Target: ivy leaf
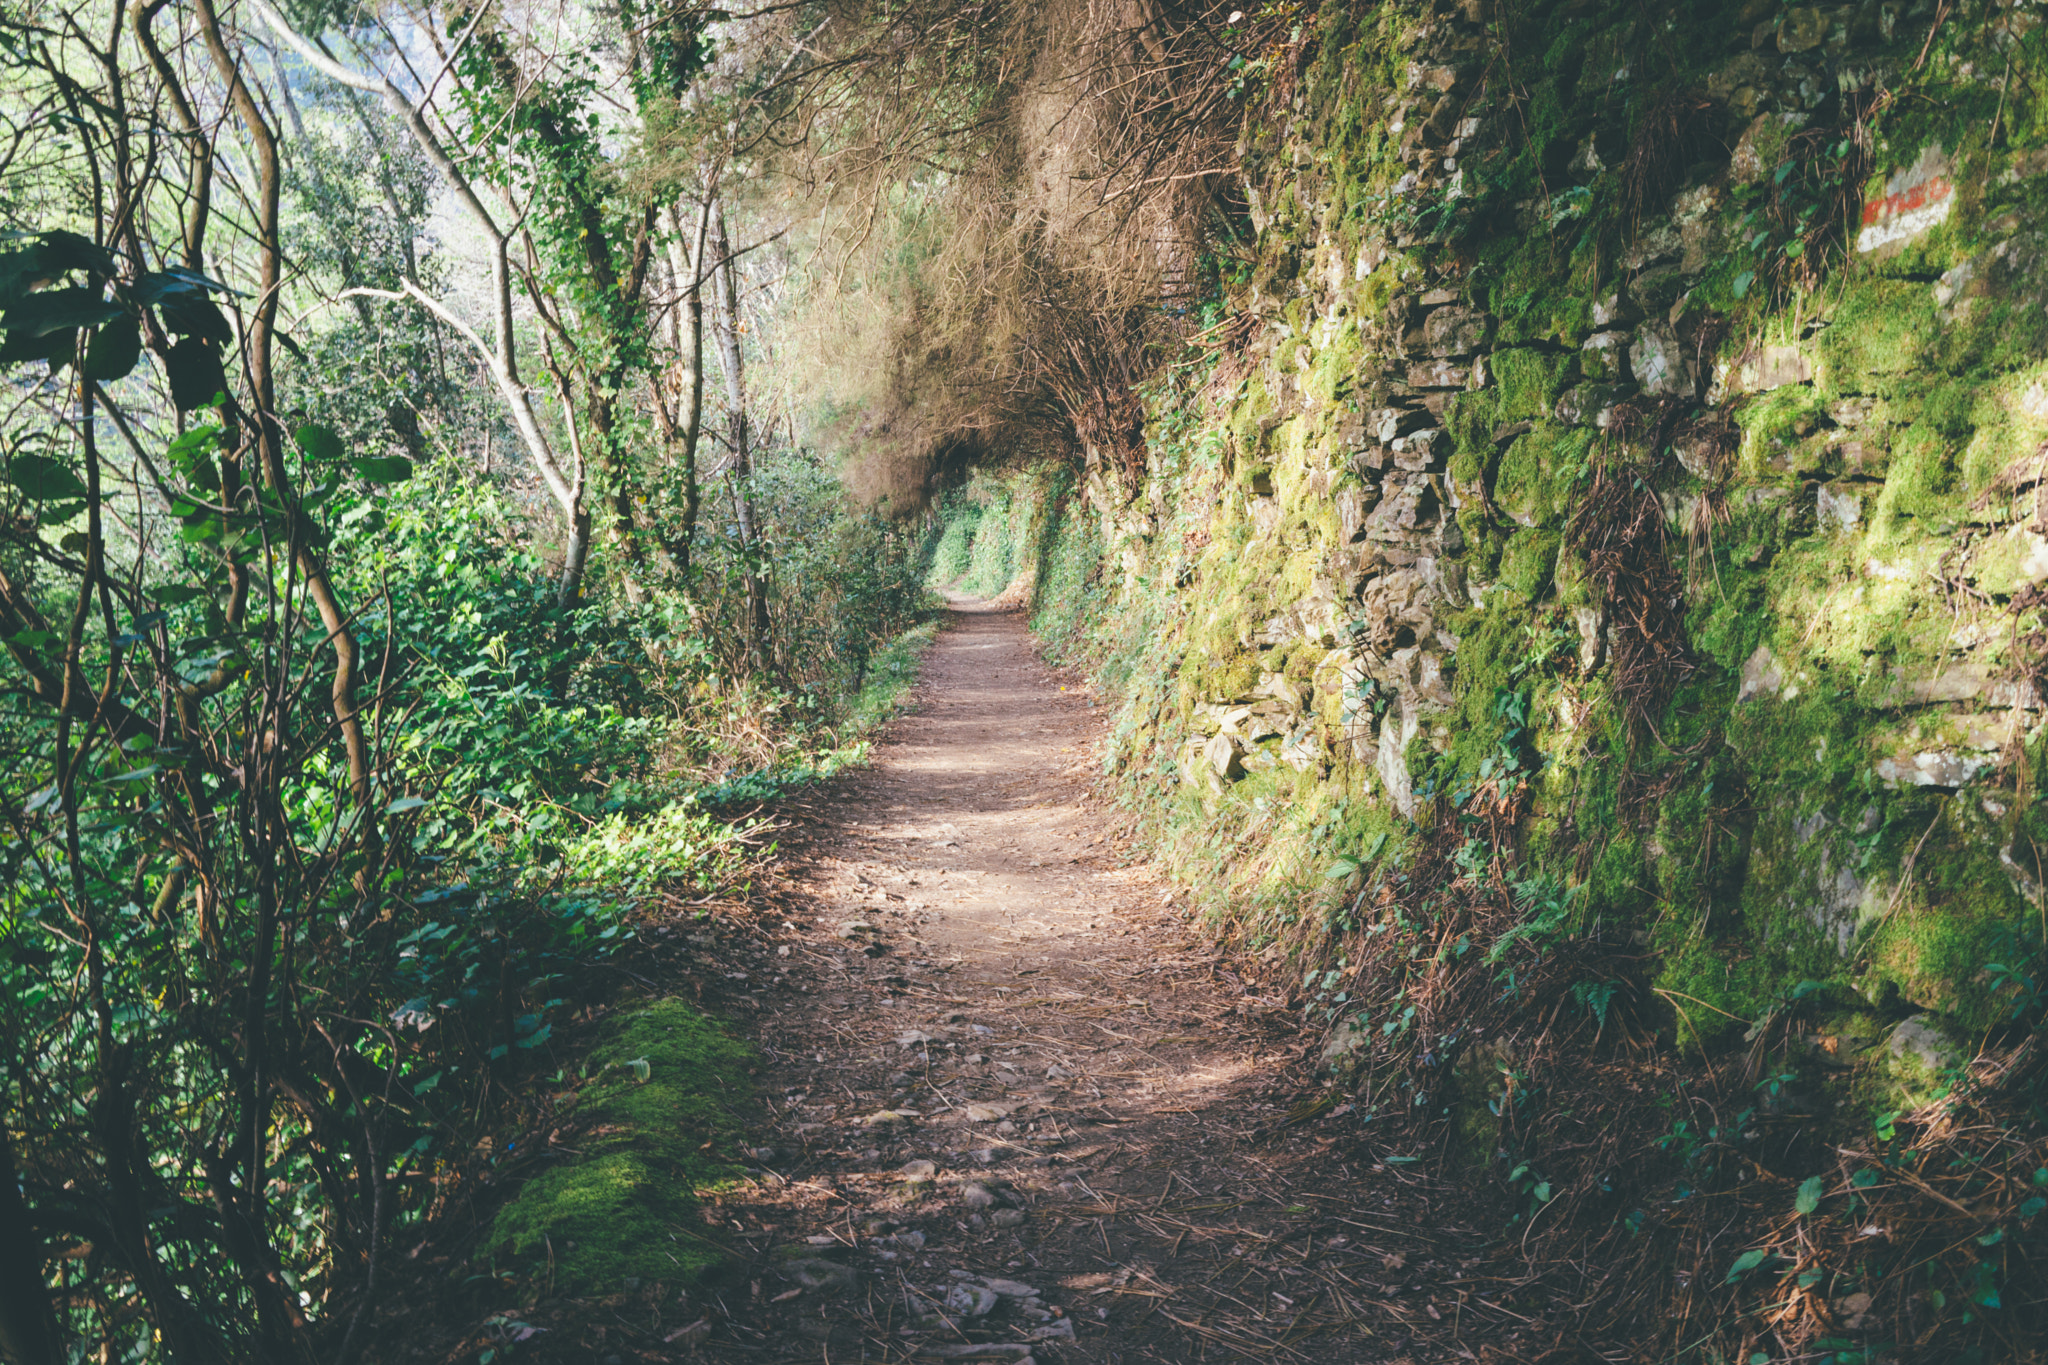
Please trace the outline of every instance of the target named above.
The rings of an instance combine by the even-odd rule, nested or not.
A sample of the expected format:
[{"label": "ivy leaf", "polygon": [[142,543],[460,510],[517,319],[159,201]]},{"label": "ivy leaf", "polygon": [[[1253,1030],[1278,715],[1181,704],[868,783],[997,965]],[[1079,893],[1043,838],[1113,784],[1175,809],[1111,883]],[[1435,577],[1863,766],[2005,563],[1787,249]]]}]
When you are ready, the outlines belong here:
[{"label": "ivy leaf", "polygon": [[371,483],[389,483],[409,480],[413,473],[413,462],[407,457],[363,457],[351,461],[358,474]]},{"label": "ivy leaf", "polygon": [[41,251],[31,248],[0,252],[0,301],[10,302],[29,292],[32,285],[48,277],[48,272],[43,268]]},{"label": "ivy leaf", "polygon": [[213,292],[232,294],[239,293],[201,273],[184,267],[172,266],[161,272],[149,272],[142,275],[130,291],[136,301],[145,304],[156,304],[174,295]]},{"label": "ivy leaf", "polygon": [[221,427],[211,424],[203,424],[192,428],[173,440],[166,449],[166,457],[173,466],[191,478],[203,469],[210,488],[218,488],[218,476],[211,457],[222,432]]},{"label": "ivy leaf", "polygon": [[33,293],[8,306],[0,322],[0,327],[10,332],[24,332],[32,337],[96,326],[121,315],[121,308],[105,299],[97,288],[75,286]]},{"label": "ivy leaf", "polygon": [[38,360],[46,362],[54,369],[68,362],[73,352],[74,344],[73,334],[58,332],[36,337],[25,330],[6,332],[0,344],[0,365],[15,364]]},{"label": "ivy leaf", "polygon": [[28,497],[39,501],[82,498],[88,495],[86,487],[65,464],[48,456],[25,454],[14,457],[7,465],[7,480]]},{"label": "ivy leaf", "polygon": [[293,433],[294,439],[304,453],[312,460],[324,463],[337,463],[346,457],[346,448],[341,439],[330,427],[319,423],[307,423],[297,428]]},{"label": "ivy leaf", "polygon": [[218,354],[199,337],[188,336],[175,344],[165,356],[165,366],[174,404],[181,412],[211,405],[226,389],[226,377]]},{"label": "ivy leaf", "polygon": [[1739,300],[1745,297],[1755,279],[1756,271],[1745,271],[1735,277],[1732,290],[1734,297]]},{"label": "ivy leaf", "polygon": [[210,298],[200,292],[166,294],[158,303],[159,314],[166,330],[181,337],[206,339],[225,347],[233,343],[233,333],[226,317]]},{"label": "ivy leaf", "polygon": [[1724,1280],[1725,1285],[1738,1282],[1744,1275],[1762,1265],[1770,1254],[1767,1250],[1757,1249],[1743,1253],[1735,1260]]},{"label": "ivy leaf", "polygon": [[1795,1213],[1802,1216],[1811,1215],[1818,1210],[1824,1190],[1824,1181],[1822,1176],[1815,1176],[1807,1179],[1800,1185],[1795,1198]]},{"label": "ivy leaf", "polygon": [[41,264],[45,270],[53,272],[80,270],[107,275],[114,273],[116,263],[110,251],[78,233],[59,229],[39,234]]},{"label": "ivy leaf", "polygon": [[122,379],[132,371],[140,358],[141,343],[138,319],[125,314],[107,322],[96,331],[88,347],[85,373],[88,378],[104,382]]}]

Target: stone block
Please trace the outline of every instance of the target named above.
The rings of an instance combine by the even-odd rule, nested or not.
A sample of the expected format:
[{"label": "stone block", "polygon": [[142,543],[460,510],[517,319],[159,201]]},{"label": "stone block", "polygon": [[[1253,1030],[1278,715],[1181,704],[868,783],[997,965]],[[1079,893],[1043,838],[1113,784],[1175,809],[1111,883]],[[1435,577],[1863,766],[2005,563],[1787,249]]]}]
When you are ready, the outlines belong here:
[{"label": "stone block", "polygon": [[1394,440],[1388,447],[1396,468],[1403,471],[1420,472],[1441,467],[1449,455],[1451,442],[1442,428],[1426,428]]},{"label": "stone block", "polygon": [[1851,486],[1840,484],[1824,484],[1819,487],[1816,494],[1816,515],[1821,528],[1843,531],[1853,530],[1860,522],[1862,509],[1861,495]]},{"label": "stone block", "polygon": [[1281,673],[1268,672],[1263,674],[1253,691],[1253,696],[1279,703],[1287,713],[1297,715],[1310,709],[1312,694],[1308,683],[1291,680]]},{"label": "stone block", "polygon": [[1881,481],[1889,468],[1889,452],[1884,442],[1874,438],[1854,438],[1841,441],[1835,446],[1843,474]]},{"label": "stone block", "polygon": [[1931,1101],[1945,1088],[1951,1075],[1967,1062],[1969,1052],[1946,1034],[1935,1016],[1923,1013],[1904,1020],[1895,1027],[1886,1041],[1884,1060],[1891,1079],[1909,1103],[1922,1104]]},{"label": "stone block", "polygon": [[1669,325],[1652,322],[1638,330],[1628,352],[1631,373],[1645,393],[1658,397],[1690,397],[1695,389],[1693,375],[1682,344]]},{"label": "stone block", "polygon": [[1442,94],[1453,90],[1459,85],[1460,73],[1456,67],[1446,64],[1430,64],[1410,62],[1405,73],[1407,86],[1412,89],[1426,90]]},{"label": "stone block", "polygon": [[1431,355],[1441,358],[1467,356],[1484,347],[1491,338],[1493,319],[1485,312],[1461,307],[1445,307],[1430,313],[1425,319],[1421,330],[1423,345]]},{"label": "stone block", "polygon": [[1389,797],[1404,816],[1412,816],[1416,805],[1411,778],[1406,765],[1405,751],[1408,744],[1420,730],[1420,717],[1412,707],[1397,703],[1380,724],[1374,768]]},{"label": "stone block", "polygon": [[1410,363],[1406,368],[1407,383],[1414,387],[1426,389],[1463,389],[1468,387],[1473,373],[1472,367],[1447,360],[1427,360],[1419,363]]},{"label": "stone block", "polygon": [[1386,445],[1400,437],[1433,425],[1432,414],[1421,408],[1384,408],[1373,411],[1368,422],[1368,429],[1381,445]]},{"label": "stone block", "polygon": [[1632,336],[1626,331],[1603,331],[1594,334],[1586,340],[1581,349],[1581,370],[1587,379],[1597,382],[1626,382],[1629,378],[1627,355]]},{"label": "stone block", "polygon": [[1912,753],[1904,753],[1881,759],[1874,768],[1878,777],[1891,787],[1925,787],[1949,789],[1960,788],[1993,763],[1990,755],[1964,754],[1948,749],[1933,749]]},{"label": "stone block", "polygon": [[1591,308],[1591,319],[1594,326],[1601,329],[1626,328],[1641,320],[1642,312],[1622,290],[1616,289],[1593,301]]},{"label": "stone block", "polygon": [[1591,675],[1604,661],[1607,648],[1607,632],[1605,614],[1601,608],[1583,605],[1572,608],[1573,620],[1580,636],[1579,661],[1582,674]]},{"label": "stone block", "polygon": [[1809,51],[1820,46],[1827,36],[1829,25],[1828,16],[1816,7],[1796,6],[1787,11],[1778,24],[1775,38],[1779,51],[1788,54]]},{"label": "stone block", "polygon": [[1811,358],[1798,345],[1768,344],[1761,348],[1753,362],[1742,366],[1742,388],[1751,391],[1763,391],[1791,385],[1812,382],[1815,372]]},{"label": "stone block", "polygon": [[1756,696],[1777,696],[1786,682],[1783,670],[1774,653],[1765,645],[1760,645],[1743,664],[1737,700],[1741,702]]},{"label": "stone block", "polygon": [[1279,761],[1299,772],[1305,773],[1323,766],[1323,747],[1320,739],[1312,728],[1304,727],[1287,737],[1278,754]]},{"label": "stone block", "polygon": [[1366,517],[1379,500],[1380,492],[1377,484],[1347,485],[1334,496],[1340,536],[1344,543],[1351,544],[1356,543],[1363,538]]},{"label": "stone block", "polygon": [[1568,425],[1590,425],[1604,431],[1610,424],[1613,408],[1633,392],[1633,386],[1617,383],[1589,383],[1576,386],[1560,396],[1554,410],[1557,420]]},{"label": "stone block", "polygon": [[1210,739],[1204,747],[1202,757],[1209,771],[1222,780],[1235,782],[1245,775],[1244,759],[1245,748],[1236,738],[1226,733],[1220,733]]}]

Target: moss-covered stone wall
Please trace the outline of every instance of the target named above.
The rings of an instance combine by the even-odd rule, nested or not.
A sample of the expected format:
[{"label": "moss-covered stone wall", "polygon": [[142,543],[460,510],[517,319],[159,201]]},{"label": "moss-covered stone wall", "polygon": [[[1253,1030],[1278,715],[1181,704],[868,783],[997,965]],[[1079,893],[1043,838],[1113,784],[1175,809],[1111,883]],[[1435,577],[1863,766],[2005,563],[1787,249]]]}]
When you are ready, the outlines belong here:
[{"label": "moss-covered stone wall", "polygon": [[2037,586],[2048,579],[2040,487],[2048,420],[2048,43],[2037,7],[1968,1],[1835,5],[1409,2],[1305,9],[1293,42],[1267,55],[1267,102],[1249,113],[1242,142],[1248,249],[1222,265],[1233,324],[1215,361],[1157,386],[1146,485],[1090,478],[1108,600],[1098,643],[1125,700],[1111,767],[1220,920],[1252,942],[1337,956],[1358,923],[1314,910],[1335,857],[1360,865],[1349,884],[1399,866],[1438,821],[1514,797],[1508,863],[1566,889],[1572,924],[1628,934],[1648,951],[1671,1037],[1712,1043],[1798,996],[1828,1001],[1864,1040],[1945,1038],[1967,1051],[2022,1002],[1998,969],[2041,952]]}]

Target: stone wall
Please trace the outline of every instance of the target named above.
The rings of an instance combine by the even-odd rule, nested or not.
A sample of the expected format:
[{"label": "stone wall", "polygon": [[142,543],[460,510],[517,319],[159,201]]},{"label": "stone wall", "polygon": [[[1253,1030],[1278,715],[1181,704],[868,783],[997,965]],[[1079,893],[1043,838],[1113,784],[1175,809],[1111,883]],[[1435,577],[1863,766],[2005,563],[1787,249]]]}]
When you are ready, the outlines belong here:
[{"label": "stone wall", "polygon": [[1911,1037],[1981,1038],[2016,1002],[1994,964],[2040,955],[2043,871],[2033,793],[2042,774],[2037,585],[2048,579],[2048,529],[2038,497],[2048,425],[2048,142],[2035,113],[2046,40],[2034,5],[1657,6],[1468,3],[1324,7],[1271,62],[1271,102],[1248,117],[1241,147],[1252,249],[1228,300],[1241,321],[1206,390],[1157,392],[1150,485],[1090,484],[1129,612],[1160,623],[1138,649],[1169,685],[1129,687],[1114,765],[1227,915],[1302,898],[1336,854],[1392,868],[1431,825],[1478,798],[1522,791],[1509,860],[1576,889],[1579,923],[1619,926],[1654,953],[1674,1032],[1709,1039],[1815,990],[1868,1038],[1913,1019]]}]

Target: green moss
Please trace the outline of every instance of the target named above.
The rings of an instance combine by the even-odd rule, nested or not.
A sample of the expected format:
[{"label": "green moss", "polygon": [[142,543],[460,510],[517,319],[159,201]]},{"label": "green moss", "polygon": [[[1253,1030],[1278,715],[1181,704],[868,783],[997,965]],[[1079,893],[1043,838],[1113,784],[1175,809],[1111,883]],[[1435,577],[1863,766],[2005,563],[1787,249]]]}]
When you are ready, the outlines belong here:
[{"label": "green moss", "polygon": [[[1167,864],[1200,883],[1220,922],[1251,940],[1283,939],[1315,889],[1316,860],[1411,827],[1389,808],[1345,734],[1340,664],[1325,642],[1262,648],[1268,621],[1297,607],[1318,578],[1351,587],[1374,568],[1370,547],[1340,543],[1332,469],[1343,466],[1352,376],[1398,391],[1402,363],[1384,329],[1394,299],[1442,288],[1499,318],[1488,384],[1443,406],[1465,548],[1453,556],[1487,609],[1441,613],[1452,701],[1403,755],[1421,788],[1454,795],[1503,758],[1502,699],[1528,710],[1516,756],[1534,796],[1513,842],[1529,868],[1580,886],[1579,913],[1650,941],[1672,1028],[1689,1042],[1737,1036],[1803,980],[1828,981],[1831,995],[1991,1018],[1981,975],[2018,904],[1996,850],[2021,847],[2012,828],[1992,828],[1978,799],[1990,777],[1947,797],[1880,781],[1880,760],[1964,742],[1972,703],[1925,703],[1910,692],[1951,665],[2010,667],[1999,644],[1969,643],[2025,582],[2026,539],[1995,480],[2048,437],[2028,385],[2047,378],[2048,319],[2031,288],[2004,288],[2048,206],[2048,175],[1997,180],[2038,132],[2036,101],[2006,106],[2011,153],[1988,150],[1991,81],[1949,82],[1872,114],[1881,180],[1931,140],[1958,150],[1958,206],[1949,223],[1892,257],[1830,252],[1825,285],[1791,298],[1768,287],[1770,247],[1750,248],[1761,190],[1727,198],[1703,261],[1696,238],[1638,269],[1626,253],[1671,226],[1658,205],[1625,222],[1618,176],[1565,169],[1589,135],[1624,148],[1663,91],[1705,85],[1732,60],[1748,64],[1767,104],[1785,99],[1782,55],[1752,48],[1725,6],[1675,10],[1651,28],[1599,8],[1542,6],[1495,20],[1519,56],[1512,114],[1490,88],[1473,98],[1480,130],[1459,154],[1469,198],[1447,242],[1389,240],[1390,188],[1404,169],[1388,112],[1418,103],[1408,63],[1479,60],[1456,21],[1385,9],[1316,52],[1285,120],[1249,121],[1247,169],[1273,219],[1256,244],[1265,331],[1224,419],[1171,379],[1151,392],[1162,525],[1085,549],[1117,567],[1098,590],[1073,570],[1060,593],[1089,593],[1087,646],[1121,699],[1109,764]],[[1590,304],[1619,285],[1651,316],[1685,299],[1677,330],[1690,341],[1724,333],[1721,361],[1763,342],[1801,348],[1817,377],[1713,405],[1741,423],[1741,455],[1724,478],[1664,471],[1674,565],[1684,574],[1689,675],[1658,714],[1630,719],[1609,663],[1581,677],[1578,629],[1603,603],[1559,553],[1593,443],[1625,440],[1551,419],[1591,324]],[[1211,797],[1172,776],[1195,702],[1243,697],[1272,673],[1311,684],[1329,772],[1268,768]],[[1169,459],[1168,414],[1229,449],[1233,467],[1199,475]],[[1967,258],[1983,272],[1959,306],[1936,304],[1934,276]],[[1793,129],[1772,121],[1759,144],[1761,181],[1772,185]],[[1759,645],[1770,648],[1778,683],[1735,700]],[[1820,519],[1817,488],[1859,516]],[[1879,57],[1875,37],[1851,37],[1856,62]],[[1940,34],[1927,71],[1955,70]],[[1279,375],[1311,400],[1288,414]],[[1520,421],[1532,427],[1501,449],[1493,433]],[[1926,30],[1891,43],[1912,63]],[[1700,167],[1690,183],[1726,186],[1717,167]],[[1583,181],[1590,203],[1558,198]]]},{"label": "green moss", "polygon": [[1923,797],[1893,803],[1895,813],[1883,832],[1895,867],[1916,847],[1911,881],[1901,890],[1893,886],[1861,924],[1854,959],[1864,993],[1881,996],[1889,987],[1916,1006],[1943,1014],[1958,1029],[1977,1033],[2004,1020],[2006,1002],[1992,992],[1985,965],[2010,957],[2012,931],[2028,924],[2033,912],[1996,860],[1999,832],[1977,804]]},{"label": "green moss", "polygon": [[1239,461],[1256,461],[1264,456],[1266,431],[1262,420],[1274,411],[1274,403],[1260,372],[1254,371],[1245,381],[1244,393],[1232,409],[1229,420],[1229,429],[1234,440],[1234,448]]},{"label": "green moss", "polygon": [[1594,436],[1585,429],[1566,428],[1547,420],[1539,420],[1532,430],[1515,438],[1501,458],[1494,477],[1494,501],[1503,511],[1524,525],[1535,526],[1559,521],[1582,472]]},{"label": "green moss", "polygon": [[1902,431],[1895,440],[1885,482],[1871,512],[1872,538],[1880,544],[1898,542],[1917,533],[1908,522],[1921,522],[1921,529],[1945,531],[1966,513],[1956,497],[1958,474],[1952,444],[1931,427],[1917,424]]},{"label": "green moss", "polygon": [[1305,376],[1305,387],[1308,393],[1323,403],[1335,402],[1350,390],[1360,359],[1360,339],[1355,324],[1346,322],[1329,342],[1316,353],[1310,372]]},{"label": "green moss", "polygon": [[681,1000],[665,999],[612,1021],[587,1063],[593,1076],[575,1107],[580,1157],[531,1179],[494,1219],[488,1244],[519,1263],[538,1268],[552,1262],[554,1284],[564,1291],[617,1289],[625,1279],[691,1282],[723,1259],[723,1252],[703,1239],[695,1213],[698,1193],[728,1186],[741,1174],[729,1158],[743,1131],[736,1109],[747,1101],[749,1049]]},{"label": "green moss", "polygon": [[1553,530],[1532,528],[1516,532],[1509,540],[1500,562],[1499,579],[1502,586],[1512,589],[1528,601],[1534,602],[1548,594],[1556,570],[1561,541],[1561,535]]},{"label": "green moss", "polygon": [[1839,305],[1833,323],[1820,337],[1816,387],[1822,397],[1830,399],[1857,393],[1895,394],[1915,391],[1923,386],[1940,326],[1931,292],[1924,283],[1874,277],[1851,287]]},{"label": "green moss", "polygon": [[1487,361],[1497,393],[1496,421],[1512,422],[1548,416],[1554,408],[1558,397],[1576,374],[1577,360],[1573,354],[1527,348],[1505,348],[1494,351]]},{"label": "green moss", "polygon": [[1826,404],[1813,388],[1803,385],[1788,385],[1759,395],[1740,409],[1735,417],[1743,435],[1740,457],[1741,471],[1746,478],[1766,482],[1793,475],[1801,461],[1792,451],[1817,431],[1826,414]]}]

